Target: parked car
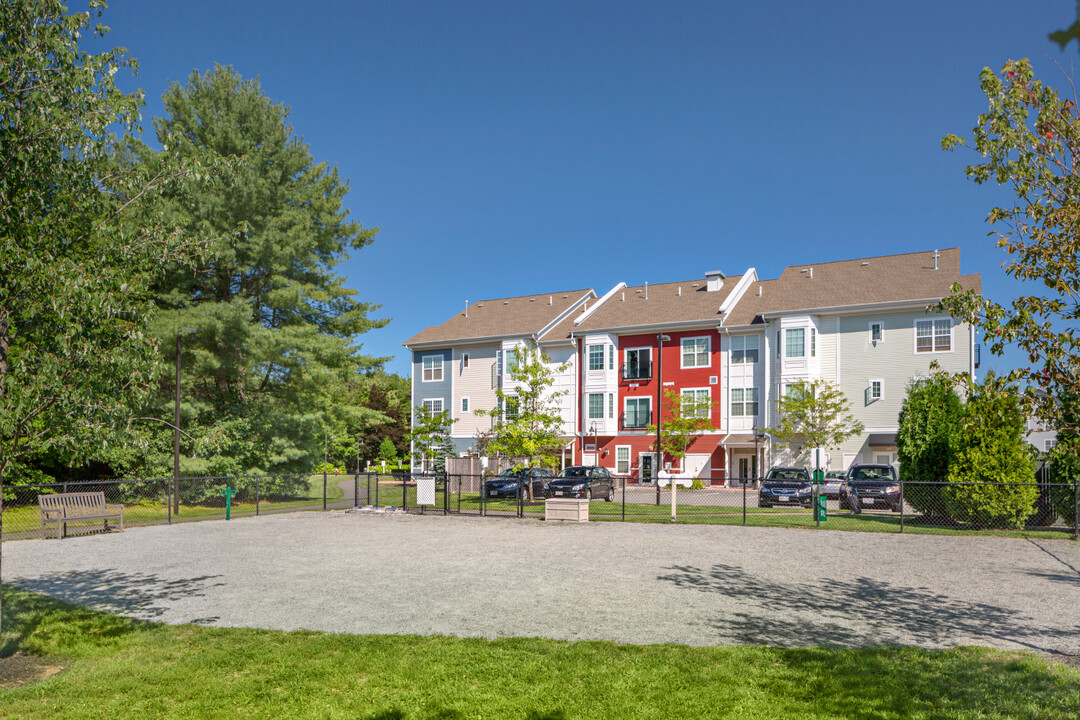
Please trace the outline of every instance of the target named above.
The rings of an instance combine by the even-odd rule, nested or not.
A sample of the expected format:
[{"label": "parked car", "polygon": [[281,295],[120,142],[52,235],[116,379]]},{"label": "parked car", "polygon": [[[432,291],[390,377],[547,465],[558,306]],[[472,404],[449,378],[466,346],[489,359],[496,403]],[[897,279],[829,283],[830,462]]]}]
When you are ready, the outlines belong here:
[{"label": "parked car", "polygon": [[901,489],[895,468],[890,465],[854,465],[849,469],[846,481],[842,485],[840,491],[840,508],[859,512],[864,508],[879,506],[887,507],[894,512],[901,512]]},{"label": "parked car", "polygon": [[810,476],[807,470],[800,468],[785,468],[781,467],[769,470],[759,489],[759,506],[764,508],[776,505],[797,505],[809,508],[812,503],[813,489]]},{"label": "parked car", "polygon": [[609,470],[603,467],[583,466],[572,466],[566,468],[556,477],[544,485],[543,490],[544,497],[566,497],[591,499],[596,498],[601,498],[608,502],[613,501],[615,494],[615,482]]},{"label": "parked car", "polygon": [[526,481],[530,481],[532,488],[532,497],[539,497],[541,493],[545,482],[551,479],[554,475],[552,471],[541,467],[509,469],[503,471],[496,477],[484,482],[484,494],[486,498],[497,498],[502,497],[517,498],[520,490]]},{"label": "parked car", "polygon": [[825,473],[824,482],[821,487],[821,493],[829,497],[839,497],[840,488],[847,476],[846,471],[829,471]]}]

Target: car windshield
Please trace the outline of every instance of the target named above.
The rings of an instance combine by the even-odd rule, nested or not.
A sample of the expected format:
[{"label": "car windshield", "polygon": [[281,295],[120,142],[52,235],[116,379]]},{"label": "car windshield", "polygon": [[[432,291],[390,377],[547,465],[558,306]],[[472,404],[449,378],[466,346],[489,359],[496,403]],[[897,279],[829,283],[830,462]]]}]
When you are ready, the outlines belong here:
[{"label": "car windshield", "polygon": [[845,477],[845,473],[837,471],[831,471],[825,474],[825,479],[841,479]]},{"label": "car windshield", "polygon": [[562,471],[559,477],[570,478],[580,478],[587,477],[590,468],[584,467],[570,467]]},{"label": "car windshield", "polygon": [[885,467],[866,467],[864,468],[857,468],[852,475],[852,480],[892,480],[891,468]]},{"label": "car windshield", "polygon": [[806,480],[806,475],[805,471],[796,469],[784,469],[780,470],[771,470],[767,479],[782,480]]}]

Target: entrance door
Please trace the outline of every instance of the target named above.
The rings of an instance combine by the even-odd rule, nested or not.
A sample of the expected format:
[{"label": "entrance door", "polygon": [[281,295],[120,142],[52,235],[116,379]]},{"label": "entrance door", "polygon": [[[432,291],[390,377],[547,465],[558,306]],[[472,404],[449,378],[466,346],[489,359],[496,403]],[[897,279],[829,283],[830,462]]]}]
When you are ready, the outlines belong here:
[{"label": "entrance door", "polygon": [[641,453],[639,456],[640,478],[640,482],[644,484],[651,484],[655,481],[654,464],[654,454],[650,453]]},{"label": "entrance door", "polygon": [[752,455],[748,456],[744,455],[737,457],[737,477],[743,480],[756,478],[758,473],[757,466],[757,457]]}]

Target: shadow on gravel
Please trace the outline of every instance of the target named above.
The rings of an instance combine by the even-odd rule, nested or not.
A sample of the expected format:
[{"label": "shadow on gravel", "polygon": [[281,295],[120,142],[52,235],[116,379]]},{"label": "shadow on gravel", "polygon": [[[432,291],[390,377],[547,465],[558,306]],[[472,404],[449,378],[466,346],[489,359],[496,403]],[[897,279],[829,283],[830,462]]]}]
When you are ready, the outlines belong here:
[{"label": "shadow on gravel", "polygon": [[989,604],[959,601],[923,588],[905,587],[865,578],[849,581],[822,578],[818,583],[788,584],[758,578],[735,566],[717,565],[708,570],[687,566],[676,566],[658,579],[684,589],[713,593],[743,601],[748,611],[704,620],[706,625],[718,633],[717,643],[760,644],[785,647],[819,645],[839,647],[863,647],[897,645],[940,647],[982,640],[999,647],[1006,641],[1043,653],[1056,654],[1067,646],[1074,647],[1080,634],[1080,625],[1069,628],[1038,627],[1032,619],[1018,611]]},{"label": "shadow on gravel", "polygon": [[[129,573],[107,570],[103,571],[72,571],[52,574],[38,578],[14,581],[22,588],[47,595],[70,603],[109,612],[152,620],[163,615],[172,601],[182,598],[204,596],[207,588],[223,586],[224,582],[212,582],[223,575],[211,575],[181,579],[165,579],[153,574]],[[214,619],[202,619],[210,623]]]}]

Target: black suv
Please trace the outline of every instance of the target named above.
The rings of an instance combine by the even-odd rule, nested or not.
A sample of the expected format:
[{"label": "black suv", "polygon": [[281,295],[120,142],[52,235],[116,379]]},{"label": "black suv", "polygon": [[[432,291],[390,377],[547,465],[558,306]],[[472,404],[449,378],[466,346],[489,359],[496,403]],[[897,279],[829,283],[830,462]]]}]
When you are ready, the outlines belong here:
[{"label": "black suv", "polygon": [[596,498],[601,498],[608,502],[614,500],[615,490],[614,480],[609,470],[603,467],[583,466],[572,466],[566,468],[555,478],[543,486],[544,497],[566,497],[591,499]]},{"label": "black suv", "polygon": [[894,512],[901,512],[901,490],[895,468],[890,465],[853,465],[849,470],[845,481],[840,487],[840,508],[860,512],[862,508],[877,506],[886,506]]},{"label": "black suv", "polygon": [[775,505],[797,505],[810,508],[813,494],[810,475],[807,470],[800,468],[786,468],[780,467],[771,469],[762,483],[759,493],[759,507],[766,508]]},{"label": "black suv", "polygon": [[532,497],[538,497],[544,483],[553,477],[552,471],[539,467],[511,469],[503,470],[497,477],[487,480],[484,484],[484,497],[489,498],[496,498],[500,497],[517,498],[520,491],[525,489],[524,485],[526,481],[531,483]]}]

